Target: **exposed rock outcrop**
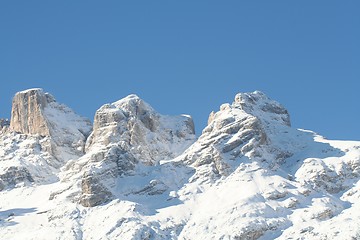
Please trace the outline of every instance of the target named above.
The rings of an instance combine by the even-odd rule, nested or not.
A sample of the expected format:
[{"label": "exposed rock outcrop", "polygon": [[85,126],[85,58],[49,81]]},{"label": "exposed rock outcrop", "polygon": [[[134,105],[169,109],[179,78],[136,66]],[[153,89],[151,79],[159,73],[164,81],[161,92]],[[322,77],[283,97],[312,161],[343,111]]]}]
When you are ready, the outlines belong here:
[{"label": "exposed rock outcrop", "polygon": [[51,148],[48,149],[52,155],[61,160],[65,161],[69,159],[83,155],[86,138],[90,134],[92,127],[90,121],[84,118],[79,116],[66,106],[56,102],[55,98],[51,94],[45,93],[42,89],[36,88],[19,92],[14,96],[12,106],[12,112],[10,124],[10,129],[18,133],[33,135],[38,135],[41,137],[51,137]]},{"label": "exposed rock outcrop", "polygon": [[0,132],[2,132],[6,130],[10,125],[10,121],[8,119],[4,119],[0,118]]},{"label": "exposed rock outcrop", "polygon": [[278,103],[270,99],[261,92],[257,91],[252,93],[240,93],[235,96],[235,101],[231,104],[223,104],[218,112],[212,112],[209,117],[208,126],[203,130],[202,134],[196,143],[187,150],[181,158],[187,164],[197,167],[207,165],[213,174],[218,175],[226,175],[233,171],[231,168],[232,163],[228,161],[244,156],[252,159],[261,158],[265,150],[276,156],[275,162],[280,161],[290,156],[285,147],[276,143],[277,140],[273,136],[278,134],[279,130],[290,128],[290,118],[286,109]]},{"label": "exposed rock outcrop", "polygon": [[55,102],[54,98],[50,94],[44,93],[42,89],[30,89],[25,91],[19,92],[13,97],[12,107],[10,127],[13,131],[25,134],[38,134],[42,136],[50,136],[50,129],[49,124],[44,115],[44,110],[50,102]]},{"label": "exposed rock outcrop", "polygon": [[[64,105],[57,103],[54,97],[41,89],[35,88],[16,93],[13,99],[11,121],[3,120],[0,121],[0,130],[2,133],[0,136],[0,160],[2,163],[0,166],[1,178],[4,186],[15,186],[20,182],[50,183],[58,179],[56,174],[61,167],[70,159],[77,159],[84,154],[85,142],[92,129],[91,122],[84,118],[79,116],[70,109]],[[16,182],[9,181],[12,179]]]},{"label": "exposed rock outcrop", "polygon": [[15,113],[12,131],[8,127],[6,121],[0,123],[6,130],[0,133],[0,192],[1,199],[0,224],[0,235],[5,239],[22,239],[25,235],[30,239],[49,238],[48,233],[58,239],[188,239],[250,239],[360,239],[360,142],[327,140],[310,131],[291,128],[289,115],[286,109],[260,92],[237,94],[233,103],[222,105],[219,111],[210,113],[208,124],[199,139],[195,141],[193,121],[189,116],[163,116],[134,94],[114,103],[104,105],[95,114],[94,129],[89,138],[90,124],[67,107],[59,104],[48,94],[37,88],[19,93],[14,105],[19,113]]},{"label": "exposed rock outcrop", "polygon": [[84,173],[81,184],[82,194],[80,201],[80,205],[81,204],[86,207],[90,207],[100,205],[100,204],[108,202],[113,197],[110,191],[107,190],[101,183],[97,178],[97,177],[90,173]]},{"label": "exposed rock outcrop", "polygon": [[327,161],[323,161],[322,159],[314,158],[310,158],[305,160],[302,165],[297,171],[295,176],[301,184],[310,188],[315,189],[323,189],[330,193],[334,194],[347,189],[353,185],[353,179],[359,178],[360,174],[360,156],[355,159],[350,159],[352,160],[337,158],[339,159],[330,159]]},{"label": "exposed rock outcrop", "polygon": [[178,116],[167,116],[159,114],[147,103],[135,95],[130,95],[125,98],[111,104],[105,104],[95,113],[93,133],[89,136],[86,146],[86,155],[81,158],[66,168],[70,169],[69,174],[66,178],[70,178],[75,168],[81,171],[89,171],[94,168],[98,169],[91,179],[97,179],[95,185],[101,187],[102,191],[98,191],[96,187],[89,187],[94,181],[88,181],[88,175],[81,175],[82,183],[87,183],[85,188],[81,190],[80,202],[85,206],[94,206],[103,203],[92,199],[102,199],[107,202],[108,198],[99,197],[104,192],[111,192],[105,188],[118,177],[127,176],[142,173],[133,172],[137,165],[152,166],[158,165],[160,160],[169,160],[179,155],[195,141],[195,134],[193,121],[191,117],[186,115]]},{"label": "exposed rock outcrop", "polygon": [[112,104],[106,104],[96,111],[94,122],[94,129],[87,143],[87,151],[90,151],[93,146],[98,147],[99,145],[104,146],[114,143],[119,143],[130,151],[137,159],[146,164],[150,165],[155,164],[160,160],[169,159],[179,154],[187,148],[193,141],[195,137],[194,124],[192,118],[186,115],[178,116],[169,116],[161,115],[154,110],[151,106],[135,95],[131,95]]},{"label": "exposed rock outcrop", "polygon": [[6,168],[3,174],[0,174],[0,191],[1,191],[8,187],[14,187],[16,184],[21,183],[30,183],[34,182],[34,181],[31,175],[28,170],[24,167],[18,167],[13,166]]}]

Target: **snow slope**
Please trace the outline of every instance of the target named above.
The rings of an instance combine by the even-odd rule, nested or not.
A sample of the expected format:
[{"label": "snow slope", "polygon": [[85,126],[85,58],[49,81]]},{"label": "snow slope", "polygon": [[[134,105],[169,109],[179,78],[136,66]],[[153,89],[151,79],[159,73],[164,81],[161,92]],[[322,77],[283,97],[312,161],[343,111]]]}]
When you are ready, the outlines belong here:
[{"label": "snow slope", "polygon": [[[1,134],[1,155],[8,160],[0,162],[2,169],[6,166],[28,167],[28,161],[44,172],[29,172],[31,179],[56,177],[50,181],[21,181],[0,191],[0,235],[2,239],[360,239],[360,142],[328,140],[310,131],[291,128],[289,115],[285,108],[259,91],[251,93],[239,93],[233,103],[222,105],[219,111],[210,114],[209,123],[196,142],[188,116],[171,117],[159,114],[137,96],[131,95],[117,102],[105,105],[98,110],[95,116],[93,132],[87,140],[84,156],[75,157],[58,170],[53,171],[47,161],[52,155],[36,148],[34,136],[22,135],[7,132]],[[97,200],[89,207],[83,202],[84,196]],[[33,151],[39,151],[34,158]]]}]

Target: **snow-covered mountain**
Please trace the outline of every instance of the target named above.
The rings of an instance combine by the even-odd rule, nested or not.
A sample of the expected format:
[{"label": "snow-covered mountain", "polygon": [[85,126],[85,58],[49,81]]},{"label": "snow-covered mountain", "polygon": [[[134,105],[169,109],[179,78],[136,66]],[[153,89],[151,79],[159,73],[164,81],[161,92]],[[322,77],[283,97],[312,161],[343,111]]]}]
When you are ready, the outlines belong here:
[{"label": "snow-covered mountain", "polygon": [[360,239],[360,142],[328,140],[310,131],[292,128],[288,111],[280,104],[258,91],[251,93],[239,93],[232,104],[222,104],[219,111],[210,113],[208,125],[196,139],[192,118],[186,115],[176,116],[161,115],[136,95],[130,95],[116,102],[103,105],[95,114],[93,127],[89,120],[79,116],[69,108],[56,102],[54,97],[40,89],[30,89],[16,94],[13,100],[11,121],[0,119],[0,239]]}]

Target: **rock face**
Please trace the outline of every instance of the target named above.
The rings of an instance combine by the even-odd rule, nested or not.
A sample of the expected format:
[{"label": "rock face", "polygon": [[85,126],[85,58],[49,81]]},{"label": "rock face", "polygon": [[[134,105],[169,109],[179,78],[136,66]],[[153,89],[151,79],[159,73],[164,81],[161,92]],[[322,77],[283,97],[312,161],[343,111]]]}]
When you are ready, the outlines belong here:
[{"label": "rock face", "polygon": [[326,161],[322,161],[316,158],[309,158],[304,161],[301,167],[297,171],[295,176],[301,184],[310,188],[317,189],[322,189],[329,193],[335,194],[347,189],[348,189],[352,186],[354,179],[360,178],[360,158],[360,154],[357,160],[344,158],[342,159],[340,154],[338,159],[333,159]]},{"label": "rock face", "polygon": [[93,130],[88,137],[91,127],[88,122],[63,105],[59,104],[48,94],[38,88],[18,93],[19,99],[14,104],[21,114],[14,118],[12,129],[0,133],[0,236],[5,239],[23,239],[25,234],[30,239],[49,238],[48,232],[55,239],[194,239],[252,239],[360,239],[360,142],[327,140],[313,132],[291,128],[290,119],[287,109],[260,92],[238,93],[231,104],[222,104],[219,111],[210,113],[208,124],[199,138],[195,139],[192,119],[188,116],[167,116],[157,113],[151,106],[134,94],[115,102],[103,105],[95,114]]},{"label": "rock face", "polygon": [[[82,183],[80,202],[85,206],[95,206],[103,203],[109,200],[110,192],[105,186],[116,185],[115,178],[138,174],[134,169],[139,165],[150,166],[154,166],[158,165],[160,160],[169,160],[179,155],[194,142],[195,138],[194,126],[192,118],[186,115],[178,116],[167,116],[159,114],[147,103],[135,95],[130,95],[112,104],[106,104],[99,109],[95,114],[93,131],[89,137],[86,146],[86,155],[81,158],[71,166],[68,166],[69,169],[81,169]],[[93,171],[96,165],[97,171]]]},{"label": "rock face", "polygon": [[92,147],[105,146],[115,143],[120,144],[122,149],[127,149],[140,161],[149,165],[155,164],[160,160],[169,159],[183,152],[195,138],[194,124],[191,116],[167,116],[161,115],[154,110],[151,106],[135,95],[130,95],[125,98],[111,104],[106,104],[96,111],[94,122],[94,129],[87,143],[87,152],[91,151]]},{"label": "rock face", "polygon": [[71,109],[64,105],[57,103],[54,97],[48,93],[46,93],[41,89],[37,88],[19,92],[13,97],[12,114],[10,124],[10,129],[18,133],[30,135],[38,135],[42,137],[51,137],[52,142],[51,145],[50,153],[62,160],[67,160],[73,158],[73,155],[80,156],[84,154],[84,148],[87,136],[90,134],[92,126],[90,121],[74,113]]},{"label": "rock face", "polygon": [[81,204],[86,207],[90,207],[99,205],[103,203],[107,202],[113,198],[112,193],[105,188],[94,175],[90,174],[84,173],[81,184],[82,194],[80,201]]},{"label": "rock face", "polygon": [[90,121],[77,115],[69,108],[64,105],[57,103],[54,97],[40,89],[31,89],[16,93],[13,99],[11,122],[3,119],[0,122],[0,130],[2,133],[0,136],[0,177],[4,187],[13,187],[21,182],[26,183],[33,182],[37,184],[49,183],[59,179],[56,175],[60,168],[70,159],[77,159],[84,154],[85,142],[92,129]]},{"label": "rock face", "polygon": [[50,95],[44,93],[42,89],[30,89],[30,90],[19,92],[13,98],[11,118],[10,127],[13,131],[25,134],[38,134],[42,136],[49,136],[50,134],[49,124],[46,119],[44,115],[44,110],[50,102],[55,102],[54,98]]},{"label": "rock face", "polygon": [[8,128],[10,124],[10,121],[7,119],[1,119],[0,117],[0,132],[3,131],[3,130]]},{"label": "rock face", "polygon": [[21,183],[29,183],[34,182],[34,181],[28,170],[24,167],[16,167],[12,166],[6,169],[5,168],[5,173],[1,174],[0,175],[0,191],[8,187],[14,187],[16,184]]},{"label": "rock face", "polygon": [[279,132],[290,128],[290,118],[286,109],[278,103],[270,99],[261,92],[257,91],[252,93],[240,93],[235,96],[235,101],[231,104],[223,104],[218,112],[212,112],[209,117],[208,125],[203,131],[197,142],[186,151],[182,157],[183,161],[187,164],[197,167],[206,166],[212,174],[221,175],[227,175],[233,171],[231,167],[235,159],[240,158],[244,156],[252,159],[261,158],[266,154],[263,152],[271,152],[271,155],[276,154],[275,162],[280,161],[290,156],[286,146],[277,142],[276,136]]}]

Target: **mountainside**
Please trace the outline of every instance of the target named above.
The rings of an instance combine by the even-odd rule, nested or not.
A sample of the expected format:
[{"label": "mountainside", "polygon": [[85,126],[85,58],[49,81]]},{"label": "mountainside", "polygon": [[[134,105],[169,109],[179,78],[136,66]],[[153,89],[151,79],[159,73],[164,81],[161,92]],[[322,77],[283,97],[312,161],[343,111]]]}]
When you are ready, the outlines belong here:
[{"label": "mountainside", "polygon": [[56,102],[55,98],[41,89],[30,89],[16,94],[13,100],[11,120],[0,119],[0,239],[360,239],[360,142],[328,140],[310,131],[292,128],[288,111],[279,103],[270,99],[262,92],[240,93],[235,96],[234,102],[221,105],[219,111],[210,113],[208,124],[199,137],[195,136],[193,119],[188,115],[168,116],[157,113],[150,105],[135,95],[130,95],[116,102],[104,105],[96,111],[93,126],[89,120],[79,116],[69,108]]}]

